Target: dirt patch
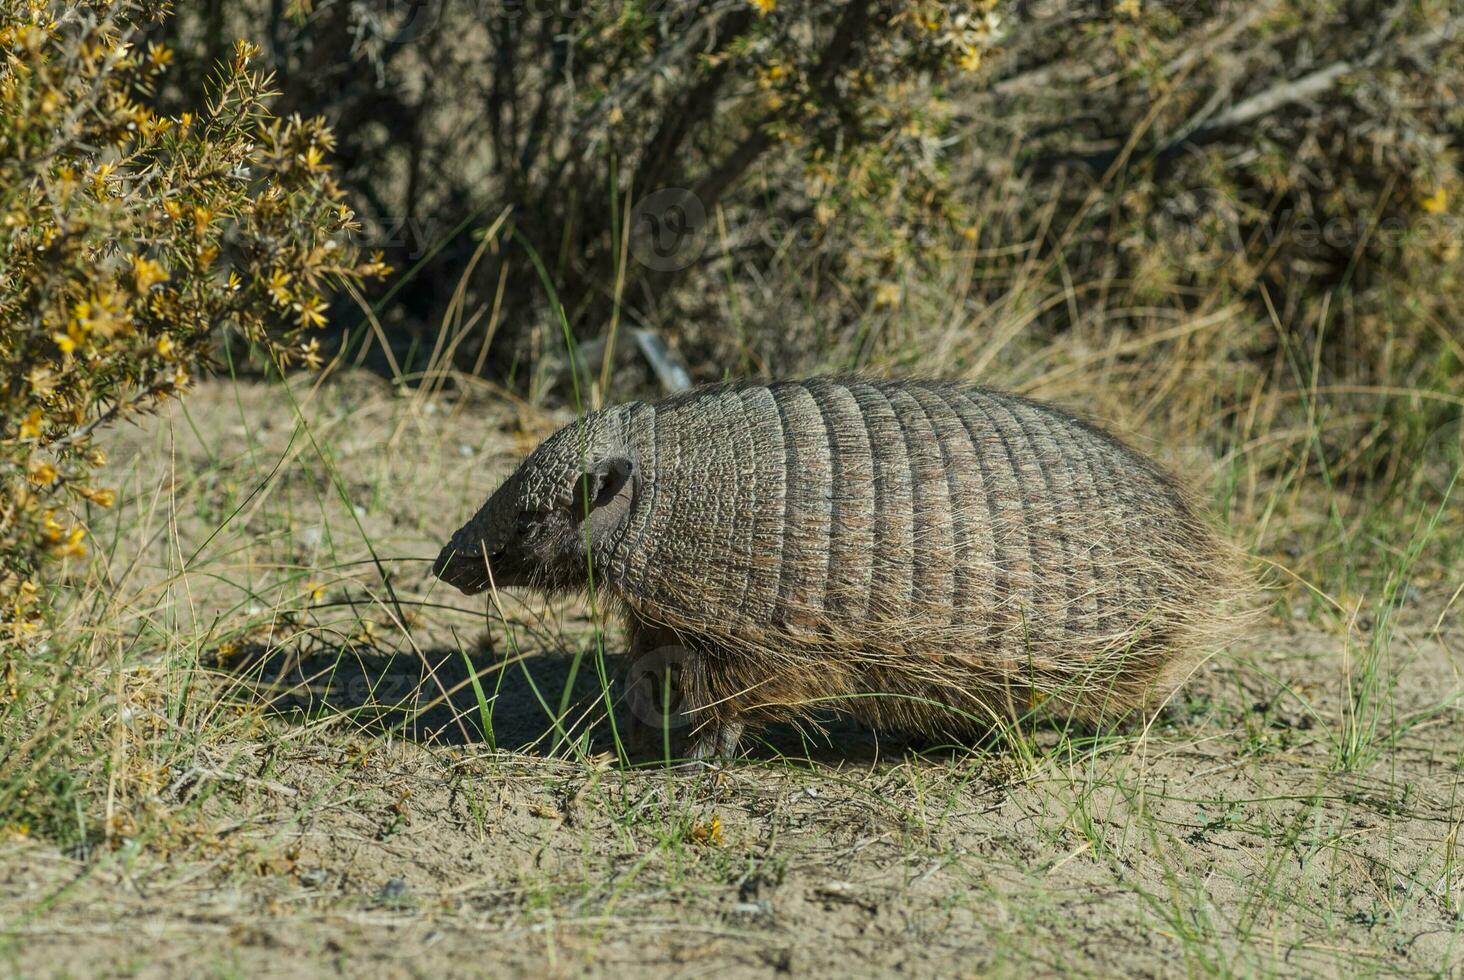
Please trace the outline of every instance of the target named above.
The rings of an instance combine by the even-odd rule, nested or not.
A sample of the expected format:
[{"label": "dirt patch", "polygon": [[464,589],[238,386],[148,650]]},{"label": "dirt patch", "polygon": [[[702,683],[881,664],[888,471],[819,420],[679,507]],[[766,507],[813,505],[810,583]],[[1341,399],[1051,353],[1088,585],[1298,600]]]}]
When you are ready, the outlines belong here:
[{"label": "dirt patch", "polygon": [[[152,791],[117,794],[130,831],[67,851],[13,832],[0,847],[0,905],[11,968],[22,975],[622,975],[935,975],[1442,974],[1464,965],[1464,872],[1459,861],[1464,626],[1449,582],[1421,583],[1380,637],[1290,606],[1200,673],[1153,728],[1095,737],[1040,728],[1002,745],[909,746],[848,726],[774,730],[735,766],[687,774],[624,765],[612,754],[601,691],[613,690],[618,632],[605,634],[605,681],[590,610],[525,602],[509,609],[512,632],[428,581],[426,561],[535,435],[493,405],[418,401],[357,377],[323,389],[299,413],[278,387],[207,384],[179,411],[127,432],[113,467],[124,491],[109,551],[121,618],[167,624],[158,649],[135,644],[131,677],[199,677],[187,706],[139,695],[116,765],[158,765]],[[1378,663],[1372,708],[1359,709],[1359,657]]]}]

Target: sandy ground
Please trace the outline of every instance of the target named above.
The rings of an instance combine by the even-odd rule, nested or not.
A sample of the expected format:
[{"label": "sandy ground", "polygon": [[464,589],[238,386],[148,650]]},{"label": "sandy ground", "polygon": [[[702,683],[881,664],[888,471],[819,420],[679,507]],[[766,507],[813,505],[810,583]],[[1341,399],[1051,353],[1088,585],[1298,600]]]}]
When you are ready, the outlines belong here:
[{"label": "sandy ground", "polygon": [[[1352,665],[1374,639],[1364,623],[1351,634],[1307,600],[1287,600],[1233,651],[1208,663],[1152,728],[1093,739],[1038,727],[1015,744],[917,748],[836,723],[823,735],[776,729],[736,765],[688,774],[622,766],[612,754],[592,653],[575,666],[592,633],[585,609],[511,604],[515,643],[474,602],[430,585],[424,560],[549,422],[486,398],[452,402],[393,396],[378,380],[351,378],[308,401],[306,432],[281,388],[207,383],[179,410],[115,434],[113,467],[122,496],[110,552],[126,609],[168,624],[160,653],[136,652],[130,676],[159,682],[202,664],[210,696],[128,735],[118,764],[159,767],[155,787],[120,801],[136,830],[92,846],[62,850],[22,834],[0,842],[0,961],[15,975],[236,976],[719,975],[1457,975],[1464,966],[1464,869],[1459,858],[1464,626],[1448,579],[1424,580],[1411,593],[1385,643],[1383,707],[1360,766],[1338,770]],[[568,745],[550,724],[567,685]],[[605,640],[612,672],[622,640],[612,627]],[[483,673],[482,703],[467,678]]]}]

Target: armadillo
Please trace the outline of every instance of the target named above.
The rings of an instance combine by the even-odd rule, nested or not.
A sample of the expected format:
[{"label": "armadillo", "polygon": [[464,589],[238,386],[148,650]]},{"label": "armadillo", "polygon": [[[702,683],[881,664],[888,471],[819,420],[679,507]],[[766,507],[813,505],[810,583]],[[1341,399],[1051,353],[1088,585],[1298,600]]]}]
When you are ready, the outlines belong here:
[{"label": "armadillo", "polygon": [[646,682],[671,685],[694,760],[733,754],[746,728],[833,709],[874,727],[924,735],[971,733],[1042,710],[1101,724],[1158,705],[1222,633],[1224,603],[1237,578],[1232,550],[1181,486],[1147,458],[1099,428],[1053,406],[964,383],[853,378],[711,385],[652,402],[632,402],[585,414],[541,443],[452,537],[434,565],[434,574],[469,594],[492,588],[529,587],[551,594],[590,588],[622,611],[633,659],[674,648],[676,671]]}]

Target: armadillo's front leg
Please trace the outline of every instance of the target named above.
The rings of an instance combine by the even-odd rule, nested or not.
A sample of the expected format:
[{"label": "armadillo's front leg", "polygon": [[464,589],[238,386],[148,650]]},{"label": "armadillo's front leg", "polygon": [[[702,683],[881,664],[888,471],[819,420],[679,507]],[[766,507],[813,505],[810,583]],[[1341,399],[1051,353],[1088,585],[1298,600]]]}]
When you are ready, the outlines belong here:
[{"label": "armadillo's front leg", "polygon": [[689,740],[684,755],[693,765],[716,759],[729,760],[736,756],[746,726],[736,710],[736,699],[725,696],[727,684],[714,682],[715,672],[724,669],[725,661],[714,646],[693,642],[692,647],[696,652],[683,661],[682,670],[675,676],[679,686],[679,701],[683,716],[690,725]]},{"label": "armadillo's front leg", "polygon": [[642,622],[630,622],[631,663],[627,681],[626,741],[633,754],[675,754],[670,743],[690,736],[685,745],[684,757],[696,762],[735,756],[745,727],[738,719],[725,717],[725,703],[716,717],[699,708],[710,703],[711,694],[705,673],[709,665],[703,648],[694,640]]},{"label": "armadillo's front leg", "polygon": [[697,694],[705,688],[700,675],[704,667],[697,646],[668,629],[633,619],[628,625],[630,634],[630,664],[627,672],[625,730],[627,746],[633,755],[677,756],[689,733],[694,741],[699,737],[698,719],[692,709],[703,701]]},{"label": "armadillo's front leg", "polygon": [[731,759],[737,755],[741,739],[745,730],[745,723],[735,720],[722,720],[707,723],[696,732],[688,752],[688,758],[696,763],[717,759]]},{"label": "armadillo's front leg", "polygon": [[629,664],[626,681],[624,726],[626,746],[633,755],[653,754],[663,750],[667,736],[686,724],[673,702],[678,694],[673,687],[675,666],[666,655],[667,639],[661,632],[634,621],[629,624],[630,639]]}]

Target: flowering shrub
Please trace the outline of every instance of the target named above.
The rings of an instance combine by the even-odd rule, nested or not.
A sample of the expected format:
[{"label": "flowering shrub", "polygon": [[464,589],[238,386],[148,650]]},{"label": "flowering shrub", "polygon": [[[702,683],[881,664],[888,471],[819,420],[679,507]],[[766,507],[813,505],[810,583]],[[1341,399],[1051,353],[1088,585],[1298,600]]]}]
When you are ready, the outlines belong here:
[{"label": "flowering shrub", "polygon": [[268,350],[280,366],[320,364],[319,343],[304,334],[322,323],[330,281],[378,275],[385,270],[378,260],[363,261],[343,236],[355,225],[325,162],[333,137],[319,120],[275,119],[266,107],[271,78],[251,65],[258,50],[242,41],[213,77],[203,111],[169,116],[150,108],[155,85],[174,57],[168,48],[138,41],[139,29],[165,12],[167,5],[139,0],[0,0],[0,645],[30,636],[42,625],[46,568],[86,553],[85,507],[111,507],[114,493],[92,480],[105,455],[93,436],[105,424],[144,412],[185,391],[196,373],[208,366],[219,327],[231,329]]}]

